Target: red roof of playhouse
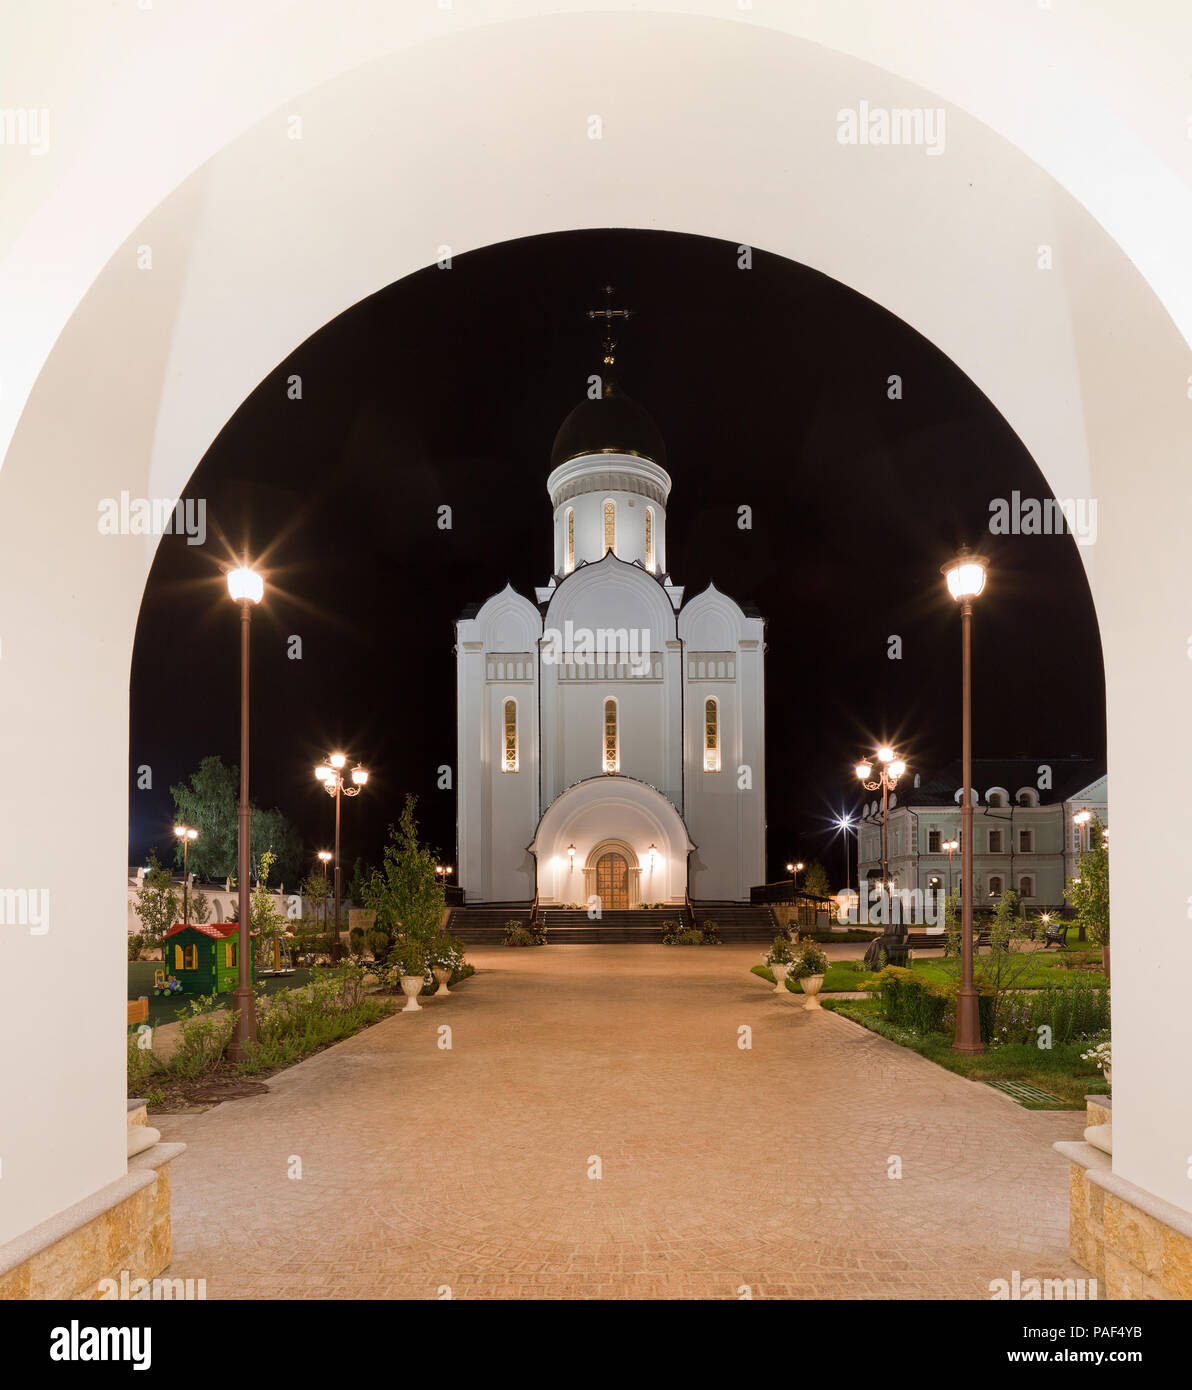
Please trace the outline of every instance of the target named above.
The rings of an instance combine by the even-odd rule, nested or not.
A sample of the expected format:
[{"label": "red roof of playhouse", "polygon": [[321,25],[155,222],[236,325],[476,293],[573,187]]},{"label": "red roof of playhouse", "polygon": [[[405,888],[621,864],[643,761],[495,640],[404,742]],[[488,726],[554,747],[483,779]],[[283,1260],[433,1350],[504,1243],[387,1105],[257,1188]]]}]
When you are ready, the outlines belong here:
[{"label": "red roof of playhouse", "polygon": [[[220,923],[192,924],[188,923],[178,924],[164,934],[168,938],[186,929],[194,930],[216,939],[225,939],[239,932],[239,924],[235,922],[229,923]],[[251,937],[258,934],[254,931],[250,931]]]}]

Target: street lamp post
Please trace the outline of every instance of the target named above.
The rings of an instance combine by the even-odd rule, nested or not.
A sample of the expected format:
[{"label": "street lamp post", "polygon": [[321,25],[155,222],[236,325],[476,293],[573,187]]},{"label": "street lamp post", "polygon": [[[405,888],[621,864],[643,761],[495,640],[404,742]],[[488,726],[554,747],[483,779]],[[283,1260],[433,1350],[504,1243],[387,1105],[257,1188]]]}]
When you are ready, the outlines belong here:
[{"label": "street lamp post", "polygon": [[254,997],[251,979],[250,903],[249,700],[250,623],[252,607],[261,601],[264,590],[263,579],[244,562],[241,568],[227,572],[227,580],[230,597],[241,606],[241,685],[240,706],[241,728],[238,880],[239,899],[238,914],[238,982],[233,998],[236,1020],[233,1037],[229,1046],[229,1058],[240,1061],[246,1056],[245,1043],[256,1041],[257,1032]]},{"label": "street lamp post", "polygon": [[[906,770],[906,765],[889,746],[881,746],[876,753],[879,769],[877,780],[872,780],[873,766],[869,760],[863,760],[855,766],[856,776],[866,790],[882,792],[882,893],[888,895],[892,886],[888,866],[888,832],[889,794]],[[893,921],[892,900],[888,900],[891,906],[881,937],[874,941],[866,952],[866,956],[876,962],[883,951],[890,963],[904,964],[906,955],[904,924],[900,921],[895,931]]]},{"label": "street lamp post", "polygon": [[188,923],[189,901],[188,854],[189,843],[198,837],[198,830],[184,825],[178,825],[174,827],[174,834],[181,840],[184,853],[184,899],[183,924]]},{"label": "street lamp post", "polygon": [[948,860],[948,898],[951,899],[952,895],[953,882],[952,873],[952,855],[959,847],[959,842],[955,840],[950,840],[943,843],[943,849],[947,852]]},{"label": "street lamp post", "polygon": [[322,784],[325,790],[335,801],[334,889],[335,935],[335,946],[338,950],[340,925],[341,873],[340,846],[341,796],[353,797],[358,795],[368,780],[368,773],[359,762],[351,772],[352,786],[348,786],[344,781],[343,772],[347,762],[346,754],[336,753],[329,756],[326,761],[315,768],[315,776]]},{"label": "street lamp post", "polygon": [[962,762],[963,772],[961,850],[962,899],[961,922],[961,982],[957,1000],[953,1050],[978,1055],[985,1050],[980,1034],[979,1003],[973,980],[973,827],[971,698],[971,630],[972,600],[984,590],[987,574],[987,561],[962,547],[956,558],[942,568],[950,595],[961,605],[962,627]]}]

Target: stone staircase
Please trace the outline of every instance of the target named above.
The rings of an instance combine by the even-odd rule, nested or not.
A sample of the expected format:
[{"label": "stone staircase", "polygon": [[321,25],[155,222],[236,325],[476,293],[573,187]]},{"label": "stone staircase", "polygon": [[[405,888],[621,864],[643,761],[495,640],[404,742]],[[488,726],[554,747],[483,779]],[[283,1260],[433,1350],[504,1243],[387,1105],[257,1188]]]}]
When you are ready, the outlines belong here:
[{"label": "stone staircase", "polygon": [[716,921],[718,935],[723,942],[759,942],[771,943],[775,936],[783,934],[771,908],[765,905],[734,902],[699,901],[693,904],[695,923],[701,928],[706,921]]},{"label": "stone staircase", "polygon": [[[599,920],[591,920],[584,909],[543,908],[539,914],[547,925],[547,943],[551,945],[572,944],[660,944],[665,922],[678,922],[684,928],[710,920],[717,922],[722,942],[769,942],[781,931],[770,907],[740,903],[701,902],[694,905],[694,912],[680,905],[657,908],[605,911]],[[532,904],[514,904],[505,906],[475,906],[452,909],[446,930],[469,945],[500,944],[507,921],[530,922]]]},{"label": "stone staircase", "polygon": [[590,920],[585,910],[544,909],[541,915],[547,925],[547,944],[661,944],[664,922],[679,922],[685,927],[690,925],[690,916],[682,905],[660,908],[605,911],[599,920]]},{"label": "stone staircase", "polygon": [[525,903],[490,906],[458,907],[452,909],[447,922],[446,931],[467,944],[475,945],[488,944],[500,944],[507,922],[515,920],[524,923],[529,923],[533,905]]}]

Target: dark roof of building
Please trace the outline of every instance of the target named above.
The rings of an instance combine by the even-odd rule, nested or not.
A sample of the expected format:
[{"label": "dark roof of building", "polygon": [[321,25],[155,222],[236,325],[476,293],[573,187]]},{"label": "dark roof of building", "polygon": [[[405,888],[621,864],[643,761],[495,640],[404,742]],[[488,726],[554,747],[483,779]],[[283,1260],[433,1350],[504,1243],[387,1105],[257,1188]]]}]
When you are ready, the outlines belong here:
[{"label": "dark roof of building", "polygon": [[[1106,774],[1106,761],[1076,757],[1039,757],[973,759],[973,786],[982,802],[989,789],[1005,788],[1012,802],[1020,788],[1031,788],[1038,792],[1040,804],[1055,804],[1066,800]],[[897,804],[902,806],[949,805],[954,804],[963,779],[962,763],[958,760],[935,773],[920,772],[919,787],[913,785],[916,769],[912,768],[897,789]],[[1040,768],[1046,766],[1051,769],[1051,788],[1039,788]]]},{"label": "dark roof of building", "polygon": [[606,452],[627,454],[648,459],[666,467],[666,449],[661,433],[649,413],[610,382],[600,397],[584,400],[571,411],[558,430],[552,447],[550,463],[552,469],[573,458]]}]

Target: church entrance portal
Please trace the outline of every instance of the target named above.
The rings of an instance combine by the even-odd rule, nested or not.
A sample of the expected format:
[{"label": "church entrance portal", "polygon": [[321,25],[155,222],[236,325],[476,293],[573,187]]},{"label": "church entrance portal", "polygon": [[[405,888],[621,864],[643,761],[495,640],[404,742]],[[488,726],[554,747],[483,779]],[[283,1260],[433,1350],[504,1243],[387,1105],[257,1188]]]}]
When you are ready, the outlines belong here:
[{"label": "church entrance portal", "polygon": [[622,854],[610,851],[600,857],[596,865],[596,892],[603,910],[625,910],[629,908],[629,875],[627,859]]}]

